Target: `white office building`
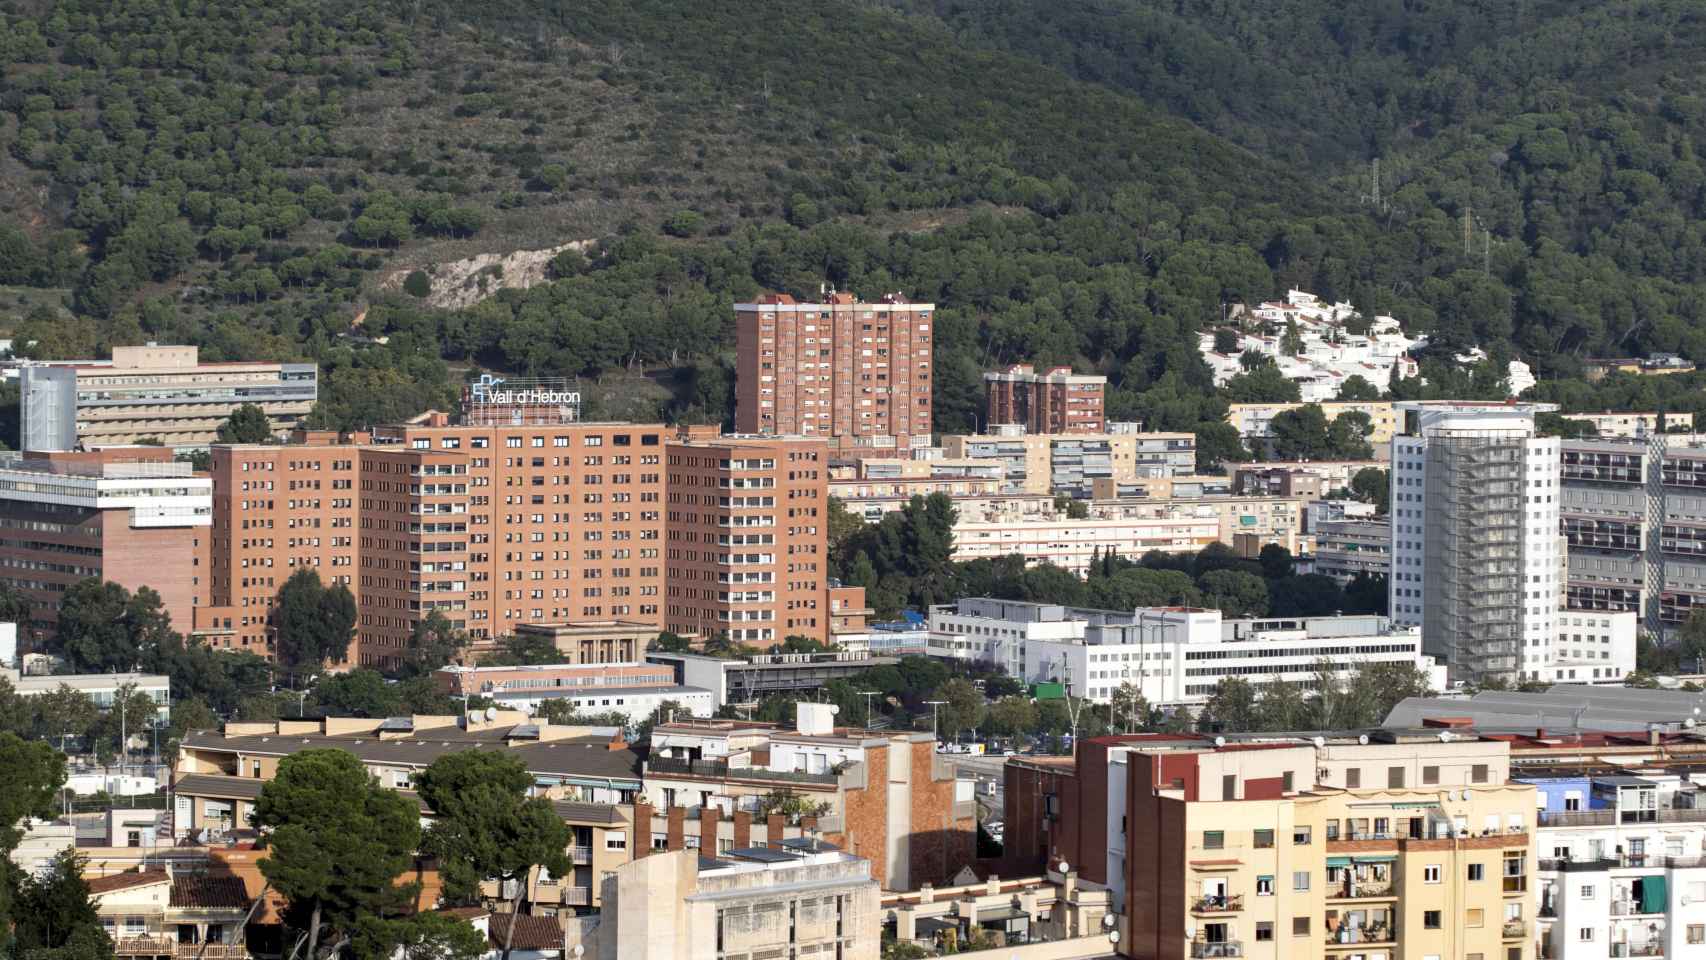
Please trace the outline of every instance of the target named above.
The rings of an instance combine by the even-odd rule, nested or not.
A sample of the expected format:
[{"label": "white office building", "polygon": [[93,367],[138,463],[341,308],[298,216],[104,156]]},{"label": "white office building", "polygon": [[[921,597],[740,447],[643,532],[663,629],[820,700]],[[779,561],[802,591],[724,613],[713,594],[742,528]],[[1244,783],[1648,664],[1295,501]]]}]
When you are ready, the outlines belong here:
[{"label": "white office building", "polygon": [[1563,582],[1560,572],[1564,548],[1559,539],[1560,440],[1535,436],[1534,414],[1557,409],[1547,404],[1438,401],[1399,404],[1402,422],[1392,442],[1391,505],[1392,571],[1388,588],[1393,621],[1421,628],[1424,651],[1448,664],[1452,678],[1465,681],[1539,679],[1551,661]]},{"label": "white office building", "polygon": [[1405,662],[1427,671],[1433,688],[1444,689],[1445,671],[1421,653],[1419,631],[1373,615],[1227,620],[1217,610],[1174,607],[1113,611],[977,598],[931,608],[931,650],[934,655],[989,663],[1026,682],[1063,681],[1071,693],[1101,704],[1110,701],[1122,685],[1129,684],[1151,704],[1197,706],[1207,701],[1222,678],[1239,677],[1253,684],[1314,682],[1321,663],[1330,661],[1344,678],[1362,664]]}]

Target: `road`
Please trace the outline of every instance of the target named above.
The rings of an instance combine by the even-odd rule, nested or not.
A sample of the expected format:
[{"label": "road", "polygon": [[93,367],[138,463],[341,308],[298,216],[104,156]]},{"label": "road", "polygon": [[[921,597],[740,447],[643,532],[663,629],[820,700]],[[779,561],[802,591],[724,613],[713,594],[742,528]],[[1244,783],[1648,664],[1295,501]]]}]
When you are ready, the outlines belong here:
[{"label": "road", "polygon": [[[954,756],[952,760],[959,775],[973,779],[978,783],[976,795],[980,811],[980,820],[1001,820],[1004,807],[1003,778],[1002,771],[1006,758],[1001,756],[981,757]],[[988,784],[993,781],[994,793],[988,793]]]}]

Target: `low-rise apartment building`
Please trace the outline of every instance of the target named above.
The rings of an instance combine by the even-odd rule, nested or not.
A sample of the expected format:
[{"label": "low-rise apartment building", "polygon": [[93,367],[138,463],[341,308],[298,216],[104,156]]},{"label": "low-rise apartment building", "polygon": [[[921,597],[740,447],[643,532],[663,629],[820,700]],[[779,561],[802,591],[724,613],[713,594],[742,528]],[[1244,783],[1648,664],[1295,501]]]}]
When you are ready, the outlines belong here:
[{"label": "low-rise apartment building", "polygon": [[47,364],[25,363],[18,366],[22,450],[65,451],[88,447],[156,441],[168,447],[200,447],[215,441],[219,427],[243,404],[255,405],[265,413],[275,433],[284,433],[307,415],[317,398],[318,365],[314,363],[244,362],[200,363],[197,346],[168,346],[151,343],[138,346],[115,346],[110,361],[93,360]]},{"label": "low-rise apartment building", "polygon": [[67,588],[90,577],[117,583],[132,592],[148,586],[160,595],[163,608],[178,629],[189,630],[207,589],[210,531],[214,518],[211,484],[207,478],[194,475],[189,464],[173,462],[170,451],[155,447],[126,447],[87,452],[0,455],[0,578],[30,601],[29,622],[19,626],[37,648],[56,631],[60,603]]},{"label": "low-rise apartment building", "polygon": [[1121,957],[1385,958],[1475,955],[1520,960],[1536,957],[1534,787],[1509,781],[1508,744],[1418,732],[1376,731],[1369,735],[1200,737],[1159,734],[1095,738],[1080,745],[1077,759],[1010,760],[1005,771],[1006,834],[1010,868],[1034,861],[1065,862],[1113,891],[1127,930],[1117,946]]},{"label": "low-rise apartment building", "polygon": [[868,861],[825,845],[817,848],[754,847],[728,850],[714,857],[681,850],[643,858],[619,868],[604,884],[602,916],[597,924],[578,927],[569,932],[573,955],[608,960],[723,960],[727,958],[812,957],[875,960],[883,953],[878,883]]},{"label": "low-rise apartment building", "polygon": [[1029,432],[1043,434],[1098,433],[1105,429],[1104,400],[1107,377],[1099,375],[1074,374],[1069,366],[1054,367],[1040,374],[1031,364],[1015,364],[1004,370],[985,372],[986,424],[1013,424],[1022,426]]},{"label": "low-rise apartment building", "polygon": [[659,708],[669,704],[685,715],[709,718],[716,708],[711,690],[674,683],[675,672],[669,666],[639,662],[586,665],[561,664],[481,667],[446,666],[433,674],[439,689],[454,698],[484,697],[500,708],[535,715],[546,701],[562,700],[580,714],[622,713],[633,723],[651,717]]},{"label": "low-rise apartment building", "polygon": [[[1398,432],[1402,422],[1391,401],[1329,401],[1317,403],[1329,423],[1344,413],[1362,413],[1369,417],[1372,429],[1368,439],[1378,455],[1386,452],[1394,435]],[[1226,419],[1253,449],[1263,449],[1272,436],[1272,421],[1276,415],[1305,406],[1298,402],[1277,402],[1273,403],[1235,403],[1229,405]]]},{"label": "low-rise apartment building", "polygon": [[1694,415],[1690,412],[1607,412],[1597,413],[1571,413],[1562,415],[1568,420],[1583,421],[1592,424],[1598,437],[1606,438],[1633,438],[1659,432],[1692,432],[1694,425]]},{"label": "low-rise apartment building", "polygon": [[148,696],[155,706],[153,717],[133,715],[127,719],[138,730],[151,723],[169,724],[171,703],[170,680],[168,676],[136,673],[94,674],[67,674],[40,676],[23,676],[13,669],[0,670],[0,676],[9,680],[16,696],[28,698],[46,695],[66,687],[86,695],[99,711],[109,711],[125,690]]},{"label": "low-rise apartment building", "polygon": [[972,780],[962,778],[936,754],[931,734],[836,726],[834,705],[800,703],[793,730],[762,723],[722,720],[667,723],[654,726],[644,774],[646,810],[636,810],[636,824],[654,823],[653,849],[699,849],[706,857],[748,845],[755,824],[767,827],[771,814],[786,813],[787,825],[816,831],[822,839],[870,861],[872,874],[885,889],[912,889],[923,883],[943,883],[974,857],[975,815]]},{"label": "low-rise apartment building", "polygon": [[1391,522],[1385,519],[1375,520],[1347,519],[1319,521],[1313,525],[1315,547],[1311,559],[1311,572],[1331,577],[1346,584],[1358,575],[1387,576],[1391,568]]},{"label": "low-rise apartment building", "polygon": [[1081,879],[1070,865],[1068,870],[1047,869],[1042,875],[1008,879],[992,874],[982,882],[941,887],[926,885],[916,892],[885,894],[882,900],[886,933],[901,942],[917,944],[928,949],[944,949],[949,943],[966,944],[977,938],[993,939],[998,947],[1048,943],[1051,957],[1061,960],[1088,960],[1105,956],[1122,934],[1117,927],[1114,904],[1107,887]]},{"label": "low-rise apartment building", "polygon": [[1208,545],[1220,541],[1220,522],[1215,516],[1153,517],[1123,519],[1046,517],[967,519],[962,516],[954,525],[954,560],[965,561],[1019,555],[1029,564],[1048,563],[1084,576],[1092,560],[1108,553],[1136,557],[1153,550],[1168,553],[1196,553]]},{"label": "low-rise apartment building", "polygon": [[1041,494],[1085,492],[1096,480],[1128,483],[1143,479],[1190,475],[1196,472],[1196,445],[1194,433],[1145,433],[1130,423],[1118,423],[1104,431],[1080,433],[1036,433],[1016,425],[991,425],[987,434],[942,436],[942,451],[948,459],[996,461],[1004,465],[1007,492]]},{"label": "low-rise apartment building", "polygon": [[90,899],[118,957],[199,957],[208,960],[248,960],[249,948],[243,943],[244,925],[253,901],[239,877],[176,872],[170,869],[147,869],[88,880]]},{"label": "low-rise apartment building", "polygon": [[1331,663],[1340,676],[1348,676],[1364,663],[1405,663],[1425,672],[1436,689],[1444,688],[1444,669],[1422,653],[1419,632],[1374,615],[1226,620],[1218,610],[1172,607],[1117,611],[969,597],[930,609],[931,654],[993,665],[1026,682],[1061,681],[1073,695],[1106,704],[1127,684],[1150,704],[1198,706],[1208,701],[1223,678],[1236,677],[1258,686],[1270,683],[1314,684],[1323,662]]}]

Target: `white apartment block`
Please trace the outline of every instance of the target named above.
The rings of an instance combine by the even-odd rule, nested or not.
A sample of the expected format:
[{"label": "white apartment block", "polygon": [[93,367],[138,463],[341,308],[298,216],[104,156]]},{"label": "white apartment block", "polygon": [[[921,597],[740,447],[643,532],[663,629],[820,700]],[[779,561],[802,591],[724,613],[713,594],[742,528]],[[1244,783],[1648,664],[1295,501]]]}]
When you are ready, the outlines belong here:
[{"label": "white apartment block", "polygon": [[1029,564],[1047,563],[1084,575],[1094,557],[1111,552],[1134,558],[1152,550],[1170,553],[1195,553],[1220,539],[1220,521],[1215,515],[1191,516],[1115,519],[1070,519],[1063,517],[1021,517],[962,520],[954,525],[954,560],[961,561],[1021,554]]},{"label": "white apartment block", "polygon": [[1392,444],[1390,612],[1395,622],[1420,627],[1425,651],[1448,663],[1454,680],[1539,678],[1552,660],[1563,583],[1559,515],[1561,494],[1560,441],[1535,436],[1534,414],[1555,410],[1555,405],[1442,401],[1398,404],[1405,422]]},{"label": "white apartment block", "polygon": [[1706,957],[1706,806],[1700,806],[1706,774],[1683,775],[1635,770],[1622,774],[1598,776],[1516,777],[1536,786],[1540,820],[1537,835],[1540,943],[1548,960],[1598,960],[1623,957]]},{"label": "white apartment block", "polygon": [[1151,704],[1201,706],[1223,678],[1239,677],[1257,686],[1271,682],[1311,683],[1322,661],[1333,662],[1342,678],[1364,663],[1407,662],[1427,671],[1433,688],[1444,689],[1444,670],[1422,654],[1419,633],[1377,616],[1225,620],[1219,611],[1176,607],[1113,611],[972,597],[930,609],[930,652],[934,655],[990,663],[1027,682],[1062,681],[1072,694],[1100,703],[1109,702],[1122,685],[1129,684]]},{"label": "white apartment block", "polygon": [[1553,660],[1541,667],[1540,680],[1554,683],[1621,684],[1624,677],[1636,670],[1636,645],[1639,615],[1633,611],[1566,610],[1557,611]]}]

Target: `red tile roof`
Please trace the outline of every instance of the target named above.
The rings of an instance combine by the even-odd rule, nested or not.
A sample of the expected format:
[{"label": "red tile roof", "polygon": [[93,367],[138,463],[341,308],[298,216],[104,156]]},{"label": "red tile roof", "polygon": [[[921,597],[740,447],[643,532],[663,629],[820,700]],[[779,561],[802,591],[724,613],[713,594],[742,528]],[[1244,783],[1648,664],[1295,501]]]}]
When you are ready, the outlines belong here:
[{"label": "red tile roof", "polygon": [[563,950],[566,942],[563,929],[556,918],[539,916],[497,913],[492,915],[489,928],[490,943],[500,948],[504,945],[509,924],[513,921],[515,926],[512,948],[531,950]]},{"label": "red tile roof", "polygon": [[236,876],[214,876],[195,874],[181,874],[173,877],[170,905],[174,907],[247,910],[251,903],[243,881]]},{"label": "red tile roof", "polygon": [[151,870],[138,872],[129,872],[87,880],[87,886],[92,896],[135,887],[167,882],[170,876],[163,870]]}]

